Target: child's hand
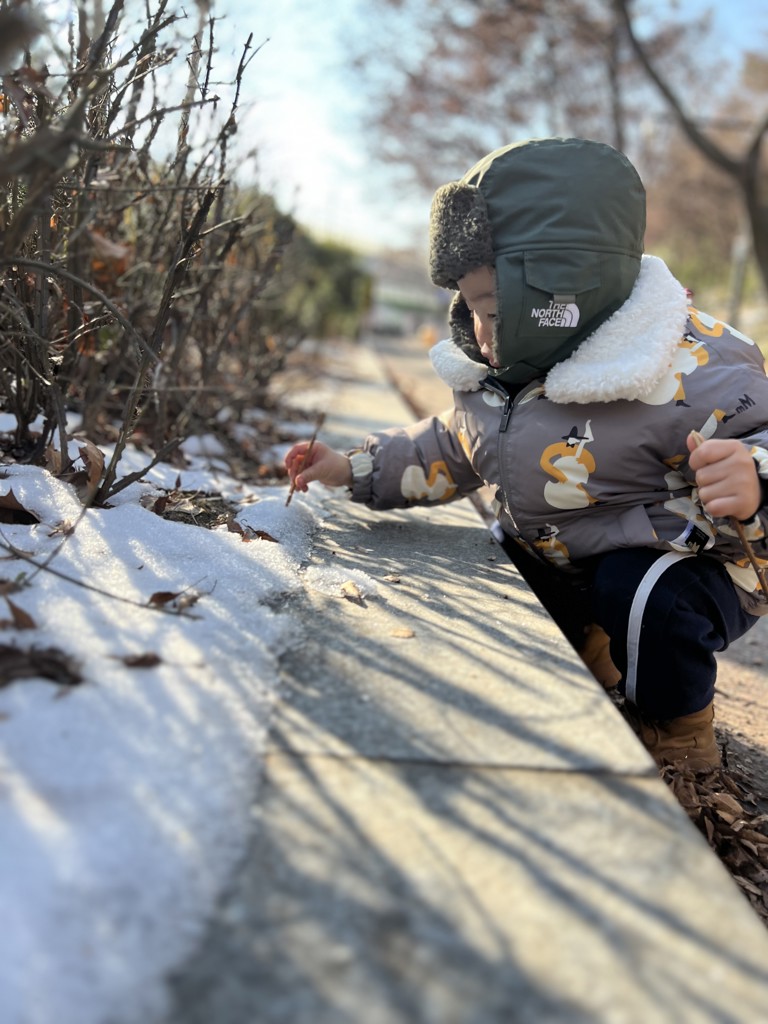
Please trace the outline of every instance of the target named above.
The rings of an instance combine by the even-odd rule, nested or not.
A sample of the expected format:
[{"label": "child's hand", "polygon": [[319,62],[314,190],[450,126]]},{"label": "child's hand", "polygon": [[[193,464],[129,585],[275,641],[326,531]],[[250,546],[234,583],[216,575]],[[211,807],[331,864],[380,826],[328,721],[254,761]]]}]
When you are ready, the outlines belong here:
[{"label": "child's hand", "polygon": [[690,454],[689,465],[694,472],[700,498],[707,512],[714,517],[725,517],[730,516],[743,521],[750,519],[760,506],[762,497],[761,486],[755,462],[751,456],[747,445],[736,439],[708,439],[697,447],[695,439],[689,435],[687,442]]},{"label": "child's hand", "polygon": [[348,458],[343,454],[332,449],[324,443],[316,442],[312,448],[307,462],[306,455],[310,442],[300,442],[291,448],[285,457],[285,465],[290,479],[296,490],[306,492],[311,481],[318,481],[330,487],[352,486],[352,473]]}]

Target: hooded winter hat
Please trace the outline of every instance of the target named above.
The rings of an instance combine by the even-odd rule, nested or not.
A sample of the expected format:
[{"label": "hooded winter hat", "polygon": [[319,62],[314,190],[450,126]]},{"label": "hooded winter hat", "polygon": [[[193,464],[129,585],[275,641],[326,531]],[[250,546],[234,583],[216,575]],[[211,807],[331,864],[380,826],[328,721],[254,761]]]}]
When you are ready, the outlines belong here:
[{"label": "hooded winter hat", "polygon": [[[606,144],[574,138],[547,138],[523,142],[494,151],[477,163],[460,181],[443,185],[433,197],[430,225],[430,274],[435,285],[457,290],[459,279],[482,265],[496,269],[497,311],[494,332],[494,350],[501,368],[488,373],[509,383],[526,383],[569,356],[579,344],[628,299],[639,272],[645,225],[645,191],[636,170],[625,156]],[[459,294],[451,305],[450,322],[453,341],[476,361],[483,361],[475,341],[471,313]]]}]

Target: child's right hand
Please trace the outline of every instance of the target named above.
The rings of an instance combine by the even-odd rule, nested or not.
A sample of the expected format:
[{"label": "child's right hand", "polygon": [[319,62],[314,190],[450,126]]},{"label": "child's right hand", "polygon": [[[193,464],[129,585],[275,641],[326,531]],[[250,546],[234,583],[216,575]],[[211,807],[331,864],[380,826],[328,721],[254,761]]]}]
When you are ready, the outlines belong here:
[{"label": "child's right hand", "polygon": [[310,445],[308,441],[298,443],[291,448],[285,457],[285,465],[292,484],[299,492],[306,492],[311,481],[318,481],[330,487],[352,486],[352,473],[349,459],[342,453],[334,450],[322,442],[315,442],[307,460],[306,456]]}]

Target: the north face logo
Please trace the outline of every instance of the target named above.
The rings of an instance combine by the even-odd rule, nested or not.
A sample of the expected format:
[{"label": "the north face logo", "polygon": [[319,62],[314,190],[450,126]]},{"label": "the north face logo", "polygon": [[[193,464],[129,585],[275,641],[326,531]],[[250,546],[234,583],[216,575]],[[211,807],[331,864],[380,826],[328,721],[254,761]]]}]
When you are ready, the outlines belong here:
[{"label": "the north face logo", "polygon": [[575,327],[579,324],[580,311],[576,303],[565,303],[552,301],[547,307],[533,308],[531,312],[531,317],[538,320],[538,327]]}]

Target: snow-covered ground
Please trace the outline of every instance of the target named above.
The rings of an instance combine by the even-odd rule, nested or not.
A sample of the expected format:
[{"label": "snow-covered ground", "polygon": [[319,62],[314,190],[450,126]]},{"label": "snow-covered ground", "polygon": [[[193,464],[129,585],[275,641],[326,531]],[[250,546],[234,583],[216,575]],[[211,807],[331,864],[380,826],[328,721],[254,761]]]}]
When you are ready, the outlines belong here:
[{"label": "snow-covered ground", "polygon": [[[230,478],[203,445],[190,444],[180,487],[221,493],[241,504],[236,518],[245,533],[167,521],[150,510],[158,487],[174,488],[180,471],[160,466],[116,496],[113,508],[84,510],[72,487],[37,467],[0,465],[0,497],[10,494],[39,521],[30,525],[0,524],[0,895],[0,1024],[148,1024],[162,1017],[166,1000],[162,976],[191,952],[215,900],[243,852],[252,822],[270,711],[277,689],[279,655],[295,638],[295,626],[280,601],[303,585],[300,570],[328,495],[297,495],[286,508],[287,488],[250,488]],[[26,675],[1,685],[16,657],[8,648],[45,655],[59,681]],[[47,572],[9,553],[10,546],[39,563],[53,556]],[[135,456],[120,466],[122,475],[147,462]],[[312,586],[339,586],[314,574]]]}]

